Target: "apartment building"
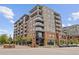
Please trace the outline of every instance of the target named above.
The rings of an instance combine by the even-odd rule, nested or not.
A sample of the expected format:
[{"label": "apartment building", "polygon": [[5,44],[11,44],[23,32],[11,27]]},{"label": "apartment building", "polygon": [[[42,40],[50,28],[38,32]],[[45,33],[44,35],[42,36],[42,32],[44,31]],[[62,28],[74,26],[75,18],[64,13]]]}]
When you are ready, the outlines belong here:
[{"label": "apartment building", "polygon": [[45,46],[50,45],[48,43],[52,41],[53,42],[57,44],[58,46],[59,44],[59,39],[61,39],[62,25],[61,21],[61,17],[59,13],[56,12],[50,8],[46,7],[47,6],[36,5],[36,6],[32,8],[29,12],[29,15],[26,15],[22,16],[19,20],[15,22],[14,27],[14,40],[18,35],[22,37],[23,36],[28,37],[26,36],[31,36],[32,38],[32,46],[40,45],[44,45]]},{"label": "apartment building", "polygon": [[27,24],[27,20],[29,20],[29,16],[27,15],[23,15],[19,20],[15,22],[14,27],[14,38],[18,37],[16,36],[22,36],[20,37],[27,36],[27,29],[26,29],[28,25]]},{"label": "apartment building", "polygon": [[76,25],[72,25],[72,26],[65,27],[62,29],[62,33],[64,36],[68,36],[68,39],[77,38],[79,38],[79,25],[77,23]]}]

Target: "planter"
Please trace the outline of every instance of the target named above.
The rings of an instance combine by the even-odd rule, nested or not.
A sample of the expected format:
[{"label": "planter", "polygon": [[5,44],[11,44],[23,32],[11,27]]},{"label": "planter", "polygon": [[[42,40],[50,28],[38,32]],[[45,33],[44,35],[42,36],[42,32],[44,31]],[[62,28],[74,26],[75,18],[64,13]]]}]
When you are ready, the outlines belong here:
[{"label": "planter", "polygon": [[15,48],[15,44],[5,44],[4,43],[3,48]]}]

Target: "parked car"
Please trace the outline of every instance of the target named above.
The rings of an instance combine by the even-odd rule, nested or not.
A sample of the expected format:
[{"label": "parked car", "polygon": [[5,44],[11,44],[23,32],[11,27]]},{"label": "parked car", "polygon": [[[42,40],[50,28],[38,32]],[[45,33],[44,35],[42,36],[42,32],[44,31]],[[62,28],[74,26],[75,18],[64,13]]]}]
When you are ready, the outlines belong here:
[{"label": "parked car", "polygon": [[68,47],[77,47],[77,45],[75,44],[69,44]]},{"label": "parked car", "polygon": [[69,44],[67,45],[61,45],[58,47],[79,47],[75,44]]}]

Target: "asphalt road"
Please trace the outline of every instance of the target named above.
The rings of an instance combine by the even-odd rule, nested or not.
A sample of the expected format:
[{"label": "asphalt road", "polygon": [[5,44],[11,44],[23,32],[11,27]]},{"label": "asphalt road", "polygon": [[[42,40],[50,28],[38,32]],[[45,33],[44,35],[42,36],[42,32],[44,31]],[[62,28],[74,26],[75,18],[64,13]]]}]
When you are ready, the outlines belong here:
[{"label": "asphalt road", "polygon": [[19,47],[13,48],[5,49],[1,47],[0,48],[0,55],[79,55],[79,47],[73,47],[59,48],[29,48],[25,46],[23,47]]}]

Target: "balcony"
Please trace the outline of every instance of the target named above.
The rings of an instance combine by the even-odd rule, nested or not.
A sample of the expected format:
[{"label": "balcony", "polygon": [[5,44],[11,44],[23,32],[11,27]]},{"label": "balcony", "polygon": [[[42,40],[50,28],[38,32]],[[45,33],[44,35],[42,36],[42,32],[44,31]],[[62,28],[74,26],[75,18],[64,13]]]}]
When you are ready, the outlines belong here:
[{"label": "balcony", "polygon": [[37,22],[44,23],[43,19],[36,19],[35,22]]},{"label": "balcony", "polygon": [[60,21],[60,18],[54,17],[54,19]]},{"label": "balcony", "polygon": [[38,11],[38,10],[30,14],[31,19],[32,18],[39,17],[43,18],[42,15],[42,11]]},{"label": "balcony", "polygon": [[44,24],[39,22],[36,22],[35,25],[39,27],[44,27]]},{"label": "balcony", "polygon": [[44,21],[43,18],[43,16],[41,15],[37,15],[33,17],[30,19],[34,19],[36,21],[37,20]]},{"label": "balcony", "polygon": [[55,17],[56,16],[60,16],[58,13],[54,12]]},{"label": "balcony", "polygon": [[60,30],[56,30],[56,33],[60,33],[61,31]]},{"label": "balcony", "polygon": [[56,19],[55,22],[60,23],[61,23],[61,21]]},{"label": "balcony", "polygon": [[56,21],[55,23],[59,25],[62,23]]},{"label": "balcony", "polygon": [[38,5],[36,5],[36,6],[28,12],[32,13],[36,10],[41,10],[42,8],[42,6]]},{"label": "balcony", "polygon": [[42,17],[44,16],[40,15],[35,16],[38,17],[42,19],[44,18]]},{"label": "balcony", "polygon": [[61,29],[60,28],[56,28],[56,31],[61,31]]},{"label": "balcony", "polygon": [[61,27],[61,24],[56,24],[56,27]]},{"label": "balcony", "polygon": [[60,19],[62,17],[58,16],[55,16],[55,18]]},{"label": "balcony", "polygon": [[34,13],[30,15],[31,18],[37,15],[37,12]]},{"label": "balcony", "polygon": [[18,24],[14,24],[14,27],[18,27]]},{"label": "balcony", "polygon": [[43,33],[44,29],[40,27],[36,27],[36,31],[42,31]]},{"label": "balcony", "polygon": [[42,16],[40,15],[36,17],[35,20],[37,22],[43,22],[44,21]]}]

